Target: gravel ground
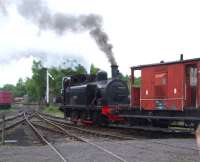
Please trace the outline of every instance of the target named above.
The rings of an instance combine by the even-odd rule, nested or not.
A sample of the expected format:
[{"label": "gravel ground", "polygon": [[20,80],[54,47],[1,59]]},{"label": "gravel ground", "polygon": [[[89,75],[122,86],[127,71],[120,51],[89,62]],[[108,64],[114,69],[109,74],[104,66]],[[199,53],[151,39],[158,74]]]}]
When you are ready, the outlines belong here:
[{"label": "gravel ground", "polygon": [[[200,162],[199,152],[197,151],[196,140],[192,138],[182,139],[178,138],[172,139],[141,139],[128,141],[124,141],[112,140],[113,141],[100,140],[99,141],[97,137],[94,141],[90,136],[86,137],[91,141],[92,141],[110,151],[116,154],[124,159],[129,162]],[[12,145],[0,146],[0,162],[61,162],[58,156],[47,146],[40,145],[37,138],[32,131],[26,124],[22,124],[24,125],[18,126],[14,129],[7,132],[7,139],[13,140],[11,139],[17,140],[16,145]],[[59,135],[53,136],[54,140],[50,140],[63,155],[71,162],[116,162],[120,161],[110,155],[88,144],[81,142],[75,142],[71,141],[66,138],[62,138],[61,139]],[[18,112],[23,110],[27,110],[27,108],[16,108],[15,112],[13,111],[8,113],[7,115],[14,115]],[[44,130],[45,136],[49,138],[51,133]]]},{"label": "gravel ground", "polygon": [[39,108],[39,106],[35,105],[13,105],[13,108],[10,109],[0,110],[0,122],[2,119],[2,117],[3,113],[6,117],[10,117],[18,115],[17,114],[22,112],[25,111],[25,112],[30,111],[36,110],[36,112]]},{"label": "gravel ground", "polygon": [[[197,150],[196,143],[195,139],[163,139],[159,140],[157,139],[153,140],[146,139],[142,140],[111,142],[101,142],[95,143],[120,156],[129,162],[200,162],[200,157]],[[54,152],[50,150],[47,146],[30,146],[26,147],[18,146],[0,146],[0,162],[53,162],[61,161]],[[85,143],[61,143],[56,145],[57,149],[67,158],[69,159],[69,162],[117,162],[119,161],[107,154],[96,148]]]},{"label": "gravel ground", "polygon": [[24,146],[41,145],[41,144],[38,140],[38,138],[28,125],[26,123],[22,123],[24,124],[21,124],[17,126],[13,129],[11,129],[7,131],[6,130],[6,135],[5,139],[8,140],[12,140],[16,141],[16,142],[8,144],[11,145]]}]

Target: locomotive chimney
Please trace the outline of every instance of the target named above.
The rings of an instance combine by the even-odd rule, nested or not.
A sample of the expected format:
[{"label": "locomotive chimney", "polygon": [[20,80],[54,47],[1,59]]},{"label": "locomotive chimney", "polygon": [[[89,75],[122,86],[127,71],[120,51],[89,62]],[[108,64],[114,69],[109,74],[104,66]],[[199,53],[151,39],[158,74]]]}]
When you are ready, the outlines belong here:
[{"label": "locomotive chimney", "polygon": [[180,61],[183,61],[184,57],[183,59],[183,54],[181,54],[180,57]]},{"label": "locomotive chimney", "polygon": [[111,65],[111,68],[112,78],[117,78],[119,74],[118,66],[116,65]]}]

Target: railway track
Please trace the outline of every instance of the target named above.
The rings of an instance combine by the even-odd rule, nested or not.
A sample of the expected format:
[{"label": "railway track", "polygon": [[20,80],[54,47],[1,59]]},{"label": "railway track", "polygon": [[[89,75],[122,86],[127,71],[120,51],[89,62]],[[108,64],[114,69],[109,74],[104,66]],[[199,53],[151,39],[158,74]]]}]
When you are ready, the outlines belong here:
[{"label": "railway track", "polygon": [[[6,116],[4,122],[2,119],[0,122],[0,128],[1,138],[1,142],[0,144],[10,143],[11,142],[16,140],[7,140],[6,138],[8,133],[7,132],[11,129],[13,129],[19,125],[24,123],[25,121],[25,119],[23,115],[23,112],[19,113],[17,115],[11,116]],[[31,118],[35,115],[33,114],[31,114],[30,117]]]},{"label": "railway track", "polygon": [[[105,133],[101,133],[97,131],[85,129],[77,126],[73,126],[75,125],[68,122],[62,121],[60,121],[65,119],[58,117],[53,118],[55,117],[54,116],[46,114],[41,113],[40,115],[46,116],[47,119],[51,121],[55,122],[60,125],[67,128],[78,129],[76,130],[84,131],[89,133],[98,134],[98,133],[103,136],[107,136],[107,135],[111,137],[116,138],[128,140],[141,140],[141,138],[129,137],[120,136],[116,135],[112,135]],[[145,142],[151,144],[157,144],[170,147],[173,148],[177,148],[187,150],[200,151],[198,148],[192,148],[188,147],[180,146],[175,145],[162,142],[156,141],[149,141],[149,140]],[[188,132],[183,132],[165,131],[162,133],[168,133],[176,135],[176,134],[183,135],[187,135]],[[119,129],[121,128],[125,130],[132,128],[133,127],[116,127],[114,126],[110,128]],[[149,130],[154,132],[158,132],[160,130],[152,130],[151,128],[149,129],[144,129],[144,131],[149,131]],[[193,133],[192,135],[194,135]],[[162,129],[161,130],[162,132]]]},{"label": "railway track", "polygon": [[[42,130],[45,130],[61,134],[69,137],[73,140],[80,141],[88,144],[110,155],[111,157],[116,159],[122,162],[127,162],[126,160],[112,152],[99,145],[94,143],[90,141],[85,138],[79,136],[73,133],[70,133],[64,126],[59,123],[57,123],[54,121],[49,120],[38,114],[33,113],[29,113],[29,114],[24,112],[24,113],[19,115],[7,118],[6,122],[10,122],[12,121],[14,123],[7,125],[9,126],[5,127],[5,130],[8,130],[22,123],[26,122],[34,132],[37,136],[41,143],[47,145],[59,156],[62,161],[67,162],[70,160],[66,158],[56,149],[56,148],[53,144],[48,141],[48,140],[38,128],[42,128]],[[37,124],[30,120],[34,117],[38,117],[47,123],[52,126],[51,128],[40,124]],[[123,138],[110,135],[109,137],[116,138]],[[91,134],[93,134],[97,135],[99,133],[95,132],[92,132],[90,131]],[[83,129],[80,130],[83,131],[87,133],[89,133],[90,132]],[[109,135],[101,133],[103,134],[100,135],[106,137]],[[19,118],[23,118],[17,121],[15,120]],[[77,126],[76,131],[78,128]]]},{"label": "railway track", "polygon": [[[6,122],[9,123],[13,122],[14,123],[6,127],[8,129],[12,128],[21,123],[27,123],[25,129],[28,130],[27,125],[28,124],[35,133],[36,134],[41,134],[36,136],[39,138],[40,143],[47,145],[56,153],[56,149],[57,150],[59,159],[63,161],[68,161],[73,159],[67,158],[61,154],[62,149],[58,151],[55,147],[54,142],[50,141],[55,137],[50,134],[48,134],[48,130],[49,132],[53,132],[56,134],[60,134],[60,141],[62,138],[62,143],[64,139],[68,139],[65,137],[69,137],[70,142],[72,141],[83,142],[88,144],[97,149],[98,149],[107,154],[111,157],[116,159],[116,160],[125,162],[126,160],[122,157],[106,148],[103,144],[92,141],[88,138],[88,134],[92,134],[95,138],[95,141],[97,136],[104,138],[124,140],[135,140],[140,141],[141,139],[142,138],[128,137],[123,135],[115,134],[111,134],[106,131],[104,132],[100,132],[104,129],[98,127],[98,131],[94,129],[94,130],[89,128],[91,127],[82,126],[78,126],[65,121],[63,120],[65,119],[57,117],[55,118],[52,116],[36,113],[31,112],[30,114],[25,113],[21,116],[16,118],[13,117],[13,120],[10,120]],[[152,144],[156,145],[165,146],[168,148],[176,148],[182,150],[191,150],[195,152],[200,150],[195,148],[184,146],[172,144],[170,144],[166,142],[154,140],[144,140],[146,141],[141,141],[143,143],[148,145],[148,146]],[[150,150],[147,148],[143,148],[139,146],[135,145],[134,146],[135,148],[142,149],[148,151],[153,152],[155,151]],[[169,150],[168,152],[170,152],[174,155],[174,152]],[[31,123],[32,126],[30,126],[27,120]],[[84,133],[84,135],[83,136],[78,132]],[[75,131],[70,131],[72,130],[77,130]],[[35,136],[36,140],[37,142],[37,138]],[[45,139],[47,142],[43,141]],[[19,122],[15,122],[16,120]],[[49,135],[45,135],[45,133],[47,134]],[[32,128],[33,125],[34,128]],[[37,131],[34,130],[36,129]],[[32,130],[31,133],[32,135]]]},{"label": "railway track", "polygon": [[[24,122],[25,120],[26,119],[22,119],[17,121],[16,122],[5,127],[5,130],[8,130],[15,127],[16,126]],[[0,132],[2,132],[2,129],[0,129]]]},{"label": "railway track", "polygon": [[[13,116],[9,116],[5,118],[5,122],[11,121],[23,116],[23,113],[19,113],[19,114]],[[4,123],[3,122],[1,118],[0,120],[0,124]]]},{"label": "railway track", "polygon": [[26,114],[27,113],[24,113],[24,117],[29,126],[30,126],[35,133],[41,141],[43,143],[48,145],[60,158],[63,162],[68,162],[68,159],[65,158],[56,148],[56,147],[51,144],[42,134],[32,123],[29,118]]},{"label": "railway track", "polygon": [[[5,130],[8,130],[15,127],[16,126],[24,122],[25,120],[24,116],[24,112],[23,112],[19,114],[14,116],[10,116],[6,117],[4,123],[5,121],[6,128],[5,126]],[[2,131],[1,126],[1,125],[3,122],[1,119],[0,124],[0,133]],[[30,115],[30,118],[34,117],[35,113],[34,113]]]},{"label": "railway track", "polygon": [[[23,116],[23,113],[21,113],[19,114],[14,116],[10,116],[6,117],[4,123],[5,121],[4,125],[5,123],[5,128],[3,129],[8,130],[15,127],[16,126],[24,122],[25,120]],[[2,130],[1,126],[3,123],[2,119],[0,122],[0,132],[2,132]],[[31,117],[33,116],[32,114]],[[20,118],[22,119],[19,119]]]},{"label": "railway track", "polygon": [[53,126],[64,133],[64,134],[73,138],[79,141],[84,142],[104,152],[108,154],[118,160],[122,162],[127,162],[126,160],[114,153],[99,145],[88,140],[73,133],[69,132],[69,130],[65,129],[63,125],[62,126],[58,123],[57,123],[54,121],[52,121],[39,114],[37,114],[38,117],[49,124]]},{"label": "railway track", "polygon": [[[56,124],[66,128],[69,129],[73,129],[84,133],[91,134],[96,136],[105,137],[113,139],[126,140],[134,140],[135,138],[128,136],[118,134],[114,134],[110,132],[108,133],[100,131],[98,131],[93,129],[93,130],[90,128],[86,128],[75,126],[74,125],[64,121],[54,120],[59,118],[51,119],[53,118],[44,117],[43,115],[43,118],[48,119],[48,120],[54,122],[52,123],[56,123]],[[43,114],[39,114],[40,118],[42,115]]]},{"label": "railway track", "polygon": [[[137,126],[133,126],[115,125],[110,125],[107,127],[97,127],[102,131],[109,131],[109,134],[100,132],[101,133],[106,135],[106,134],[110,135],[114,132],[118,134],[120,133],[118,132],[122,132],[123,135],[119,135],[119,139],[121,136],[121,139],[133,140],[133,134],[140,134],[140,136],[145,136],[142,138],[167,138],[174,137],[178,138],[187,137],[194,137],[195,133],[194,131],[184,130],[176,129],[178,130],[163,128],[147,127]],[[71,125],[74,129],[76,126],[72,122],[60,117],[55,117],[51,115],[42,113],[39,113],[44,116],[45,116],[50,120],[60,123],[62,126],[62,124],[69,128],[70,128]],[[90,127],[92,126],[85,128],[85,131],[88,131],[88,133],[96,132],[94,127]],[[81,125],[83,126],[77,126],[77,129],[82,130],[84,131],[85,126]],[[129,136],[125,136],[126,133]]]}]

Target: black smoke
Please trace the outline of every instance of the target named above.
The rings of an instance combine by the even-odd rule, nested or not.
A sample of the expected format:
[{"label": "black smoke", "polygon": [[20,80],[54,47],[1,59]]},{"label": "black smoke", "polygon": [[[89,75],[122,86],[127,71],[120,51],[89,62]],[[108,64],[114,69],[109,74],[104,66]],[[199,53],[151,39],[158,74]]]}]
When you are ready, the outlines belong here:
[{"label": "black smoke", "polygon": [[112,51],[112,46],[109,42],[109,38],[107,34],[103,31],[102,24],[102,19],[103,18],[98,15],[93,14],[85,15],[81,15],[77,16],[68,14],[59,13],[55,13],[51,12],[47,5],[43,1],[39,0],[21,0],[19,4],[18,2],[17,8],[20,14],[24,17],[37,25],[38,25],[41,30],[52,30],[56,32],[57,34],[61,35],[65,32],[78,32],[89,31],[90,35],[94,39],[101,51],[103,51],[106,55],[109,61],[112,65],[117,65],[117,64]]}]

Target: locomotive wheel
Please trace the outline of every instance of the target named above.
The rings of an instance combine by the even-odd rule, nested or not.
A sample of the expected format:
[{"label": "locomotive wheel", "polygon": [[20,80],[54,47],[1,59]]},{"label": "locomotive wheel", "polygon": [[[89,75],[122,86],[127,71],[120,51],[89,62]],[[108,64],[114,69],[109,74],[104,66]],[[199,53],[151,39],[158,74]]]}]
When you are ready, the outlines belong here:
[{"label": "locomotive wheel", "polygon": [[77,124],[77,122],[79,118],[78,112],[74,111],[72,111],[71,114],[71,121],[75,123],[73,124]]},{"label": "locomotive wheel", "polygon": [[106,126],[110,123],[109,122],[106,116],[102,115],[101,113],[95,112],[94,111],[92,118],[93,123],[98,126]]},{"label": "locomotive wheel", "polygon": [[92,116],[92,120],[95,125],[99,125],[100,124],[98,118],[99,120],[99,115],[101,115],[97,112],[94,112]]},{"label": "locomotive wheel", "polygon": [[103,115],[102,116],[101,114],[100,119],[101,126],[108,126],[109,125],[109,121],[107,117]]},{"label": "locomotive wheel", "polygon": [[81,111],[80,118],[82,120],[91,120],[91,114],[89,112],[85,111],[83,111],[82,113]]},{"label": "locomotive wheel", "polygon": [[62,109],[62,110],[64,113],[64,117],[66,120],[69,116],[70,117],[71,112],[66,110],[67,109]]},{"label": "locomotive wheel", "polygon": [[87,114],[84,112],[82,112],[80,116],[81,120],[86,120]]}]

